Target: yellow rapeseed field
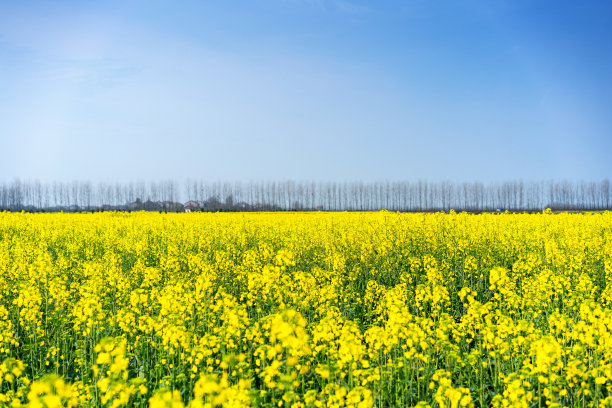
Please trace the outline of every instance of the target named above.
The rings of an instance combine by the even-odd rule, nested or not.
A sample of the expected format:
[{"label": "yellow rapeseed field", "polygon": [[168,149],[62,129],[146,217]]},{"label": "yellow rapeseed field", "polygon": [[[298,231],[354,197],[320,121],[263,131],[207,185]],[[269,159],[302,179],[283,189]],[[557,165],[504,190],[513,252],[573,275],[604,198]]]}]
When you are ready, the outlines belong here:
[{"label": "yellow rapeseed field", "polygon": [[374,213],[237,213],[168,214],[146,213],[49,214],[0,213],[0,406],[61,407],[238,407],[255,406],[298,407],[435,407],[571,407],[612,406],[612,213],[574,214],[400,214],[383,211]]}]

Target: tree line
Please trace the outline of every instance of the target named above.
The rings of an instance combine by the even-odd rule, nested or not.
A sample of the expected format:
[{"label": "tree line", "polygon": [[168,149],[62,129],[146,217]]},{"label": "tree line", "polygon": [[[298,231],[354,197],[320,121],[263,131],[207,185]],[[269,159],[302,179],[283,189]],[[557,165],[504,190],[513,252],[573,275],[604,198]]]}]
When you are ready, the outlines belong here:
[{"label": "tree line", "polygon": [[535,182],[513,181],[494,183],[442,181],[438,182],[420,181],[340,182],[290,181],[213,182],[202,180],[188,180],[182,183],[171,180],[152,182],[139,181],[124,183],[91,182],[87,181],[57,182],[25,181],[17,180],[0,184],[0,210],[17,211],[89,211],[112,210],[187,211],[289,211],[293,210],[366,211],[385,209],[395,211],[436,211],[453,209],[457,211],[539,211],[546,208],[557,210],[612,210],[612,192],[609,180],[595,181],[539,181]]}]

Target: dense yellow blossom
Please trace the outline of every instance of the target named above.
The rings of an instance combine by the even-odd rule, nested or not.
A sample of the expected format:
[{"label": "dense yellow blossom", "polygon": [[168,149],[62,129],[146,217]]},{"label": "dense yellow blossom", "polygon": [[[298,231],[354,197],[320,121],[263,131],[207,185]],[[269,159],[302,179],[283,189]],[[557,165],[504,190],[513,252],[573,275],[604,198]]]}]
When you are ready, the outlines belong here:
[{"label": "dense yellow blossom", "polygon": [[138,407],[199,408],[264,406],[275,407],[535,407],[612,406],[612,213],[479,214],[455,213],[403,214],[384,211],[376,213],[269,213],[200,214],[112,213],[82,214],[0,214],[0,407]]}]

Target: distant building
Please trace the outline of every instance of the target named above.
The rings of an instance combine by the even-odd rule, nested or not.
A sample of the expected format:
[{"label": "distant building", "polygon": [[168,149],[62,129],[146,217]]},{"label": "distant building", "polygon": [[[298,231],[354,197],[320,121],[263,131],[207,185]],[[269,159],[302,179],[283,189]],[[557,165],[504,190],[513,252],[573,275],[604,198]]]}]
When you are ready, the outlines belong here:
[{"label": "distant building", "polygon": [[185,212],[189,212],[198,211],[198,210],[203,208],[204,207],[204,203],[196,201],[189,201],[184,204],[184,208]]}]

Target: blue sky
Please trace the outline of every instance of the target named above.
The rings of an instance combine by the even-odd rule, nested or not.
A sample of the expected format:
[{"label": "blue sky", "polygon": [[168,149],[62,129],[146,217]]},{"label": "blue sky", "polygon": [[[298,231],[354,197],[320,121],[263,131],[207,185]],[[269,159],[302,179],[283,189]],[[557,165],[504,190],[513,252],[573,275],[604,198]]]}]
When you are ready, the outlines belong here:
[{"label": "blue sky", "polygon": [[612,1],[396,1],[372,2],[343,0],[173,1],[0,1],[0,180],[22,179],[115,181],[201,178],[209,180],[432,180],[479,181],[562,179],[600,179],[612,176]]}]

